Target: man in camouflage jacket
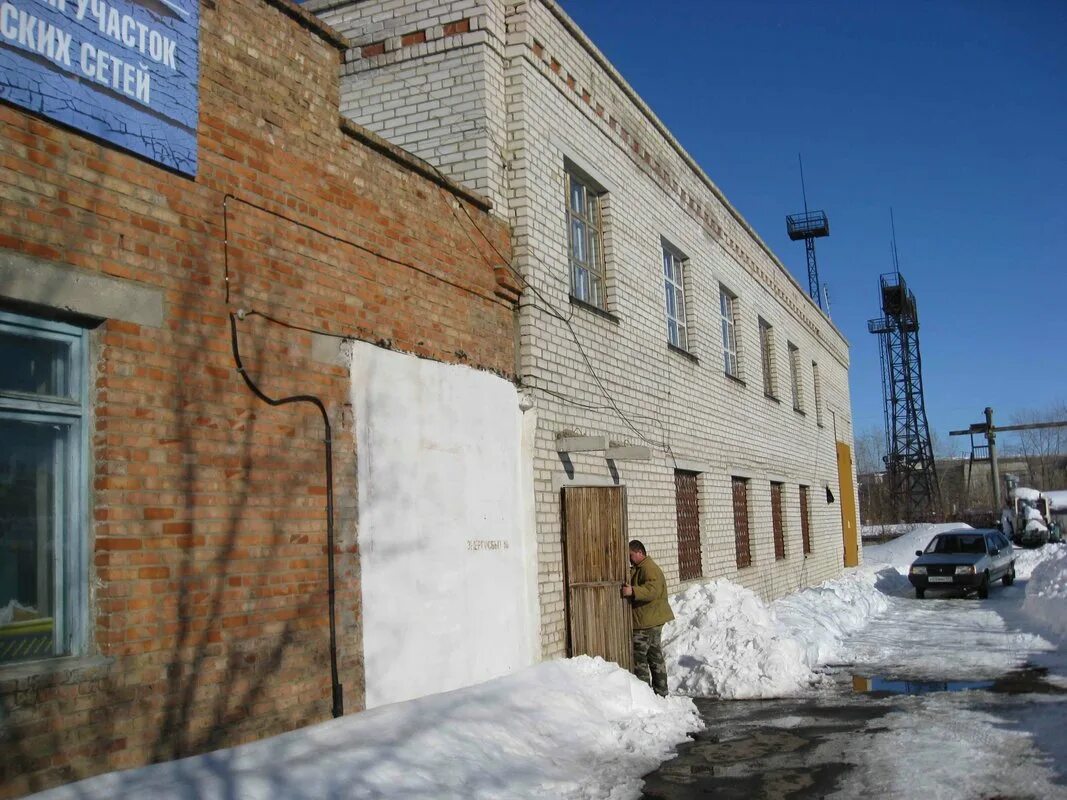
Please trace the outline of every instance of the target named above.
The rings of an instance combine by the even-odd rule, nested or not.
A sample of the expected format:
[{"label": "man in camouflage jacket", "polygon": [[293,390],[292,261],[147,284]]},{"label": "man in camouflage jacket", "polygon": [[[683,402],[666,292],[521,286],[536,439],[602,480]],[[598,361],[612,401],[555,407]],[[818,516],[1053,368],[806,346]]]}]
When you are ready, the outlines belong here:
[{"label": "man in camouflage jacket", "polygon": [[668,692],[666,668],[661,643],[662,626],[675,618],[667,600],[666,583],[661,569],[648,555],[642,542],[633,539],[629,544],[630,580],[621,590],[622,596],[630,599],[632,608],[633,671],[635,675],[650,685],[659,696],[666,696]]}]

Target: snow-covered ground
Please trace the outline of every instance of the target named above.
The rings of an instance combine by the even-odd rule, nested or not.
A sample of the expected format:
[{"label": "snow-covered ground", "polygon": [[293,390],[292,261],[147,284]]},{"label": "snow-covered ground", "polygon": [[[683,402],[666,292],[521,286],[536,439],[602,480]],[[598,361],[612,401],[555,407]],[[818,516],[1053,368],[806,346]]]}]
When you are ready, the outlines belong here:
[{"label": "snow-covered ground", "polygon": [[150,798],[154,800],[270,800],[336,798],[374,798],[378,800],[436,800],[467,798],[570,800],[639,798],[642,777],[671,754],[673,746],[703,726],[691,700],[683,697],[660,698],[630,674],[602,660],[582,657],[544,663],[514,675],[460,690],[381,707],[239,747],[129,771],[104,775],[35,795],[38,800],[114,800],[118,798]]},{"label": "snow-covered ground", "polygon": [[[864,547],[864,565],[828,582],[766,604],[750,591],[723,579],[696,586],[670,598],[677,617],[663,632],[673,698],[662,699],[617,666],[586,657],[546,663],[476,686],[364,712],[228,750],[88,780],[37,795],[37,799],[111,800],[115,797],[282,798],[334,797],[421,800],[455,798],[558,798],[624,800],[641,796],[641,779],[702,724],[689,695],[734,699],[818,695],[840,690],[839,677],[828,665],[848,663],[858,674],[952,680],[997,676],[1023,663],[1042,664],[1067,684],[1067,661],[1058,648],[1067,636],[1067,545],[1017,551],[1016,585],[995,588],[987,601],[942,599],[914,600],[906,576],[909,563],[936,532],[963,525],[919,526],[887,544]],[[1020,756],[1036,739],[1067,752],[1067,726],[1034,719],[1013,720],[1010,730],[994,711],[979,713],[962,708],[958,697],[928,699],[914,698],[914,710],[888,717],[889,732],[865,752],[857,751],[857,791],[871,792],[865,781],[881,772],[905,794],[939,797],[976,797],[983,777],[999,770],[1036,797],[1064,796],[1050,769],[1034,756],[1022,770]],[[903,775],[889,774],[910,764]]]}]

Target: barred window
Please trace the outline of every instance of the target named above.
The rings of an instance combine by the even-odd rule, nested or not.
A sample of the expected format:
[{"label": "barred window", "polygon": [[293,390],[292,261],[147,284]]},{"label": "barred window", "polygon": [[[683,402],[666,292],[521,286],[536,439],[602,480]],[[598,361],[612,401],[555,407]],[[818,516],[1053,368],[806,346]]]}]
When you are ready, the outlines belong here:
[{"label": "barred window", "polygon": [[732,496],[735,536],[735,542],[736,564],[738,569],[748,567],[752,564],[750,541],[748,507],[747,479],[738,477],[732,477]]},{"label": "barred window", "polygon": [[812,553],[812,546],[810,528],[809,486],[803,485],[799,486],[800,509],[803,549],[804,554],[808,555]]},{"label": "barred window", "polygon": [[782,503],[782,492],[783,484],[779,482],[771,482],[771,497],[772,525],[775,559],[780,560],[785,559],[786,555],[784,521]]}]

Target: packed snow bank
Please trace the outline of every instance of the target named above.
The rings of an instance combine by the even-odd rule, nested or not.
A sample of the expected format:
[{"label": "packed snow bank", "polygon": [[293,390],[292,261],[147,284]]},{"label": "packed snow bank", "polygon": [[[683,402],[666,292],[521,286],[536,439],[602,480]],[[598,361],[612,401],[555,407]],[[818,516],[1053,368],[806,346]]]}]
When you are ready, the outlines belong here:
[{"label": "packed snow bank", "polygon": [[834,659],[846,635],[864,627],[872,616],[886,609],[887,597],[874,586],[879,577],[872,569],[860,569],[816,587],[796,592],[767,605],[753,592],[723,579],[692,587],[670,599],[677,619],[664,628],[664,641],[671,691],[697,696],[714,696],[731,699],[791,696],[822,680],[811,668]]},{"label": "packed snow bank", "polygon": [[1047,546],[1038,551],[1030,551],[1043,554],[1044,558],[1031,567],[1023,608],[1024,612],[1037,622],[1043,633],[1049,638],[1062,640],[1067,638],[1067,615],[1063,612],[1067,604],[1067,548],[1061,547],[1052,548]]},{"label": "packed snow bank", "polygon": [[674,746],[703,725],[691,699],[659,697],[629,673],[600,659],[580,658],[545,663],[469,688],[377,708],[240,747],[130,771],[103,775],[33,796],[39,800],[107,800],[128,797],[264,800],[279,798],[374,798],[378,800],[435,800],[477,798],[508,800],[516,798],[629,800],[641,796],[642,777],[670,755]]},{"label": "packed snow bank", "polygon": [[881,545],[868,545],[864,547],[864,562],[868,565],[883,565],[903,569],[905,575],[912,561],[916,558],[915,551],[924,549],[936,534],[953,530],[968,529],[972,526],[958,522],[936,524],[927,524],[919,526],[898,538]]},{"label": "packed snow bank", "polygon": [[[970,528],[964,523],[912,525],[907,533],[885,544],[864,546],[864,565],[816,587],[801,590],[767,604],[751,591],[723,579],[695,586],[670,598],[677,619],[664,628],[664,645],[671,691],[696,696],[715,696],[727,699],[783,697],[798,694],[823,682],[824,676],[817,668],[840,659],[846,651],[845,639],[866,628],[873,617],[887,614],[891,604],[912,593],[906,574],[917,550],[923,550],[937,533]],[[1017,550],[1016,575],[1024,580],[1047,554],[1040,551]],[[992,611],[988,627],[1001,619]]]}]

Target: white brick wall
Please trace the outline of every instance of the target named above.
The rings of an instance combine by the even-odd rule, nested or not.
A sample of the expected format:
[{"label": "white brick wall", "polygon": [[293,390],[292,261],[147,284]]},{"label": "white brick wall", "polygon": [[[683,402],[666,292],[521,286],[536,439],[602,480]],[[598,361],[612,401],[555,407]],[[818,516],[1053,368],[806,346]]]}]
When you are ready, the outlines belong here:
[{"label": "white brick wall", "polygon": [[[840,503],[826,504],[825,486],[839,495],[835,441],[852,444],[847,343],[646,108],[551,0],[483,0],[479,3],[422,1],[403,3],[365,2],[319,13],[357,42],[365,19],[378,26],[362,40],[374,41],[465,15],[487,20],[483,38],[450,37],[453,48],[421,54],[398,51],[349,68],[344,84],[345,113],[487,194],[513,224],[515,265],[528,283],[519,317],[520,379],[536,400],[539,428],[535,469],[543,655],[565,653],[565,627],[559,488],[567,483],[616,481],[627,486],[629,535],[644,540],[674,589],[679,589],[674,468],[698,469],[704,578],[726,576],[769,598],[828,579],[842,569]],[[564,159],[570,159],[608,189],[604,205],[609,319],[569,301]],[[663,238],[686,256],[690,358],[667,348],[661,252]],[[602,454],[573,454],[570,478],[553,446],[561,431],[608,435],[613,442],[652,445],[652,461],[607,463]],[[731,475],[748,477],[752,566],[736,570],[731,488]],[[736,295],[741,382],[724,375],[718,291],[721,283]],[[764,397],[757,321],[760,316],[773,326],[778,401]],[[775,562],[771,527],[770,481],[783,481],[786,559]],[[798,488],[810,485],[813,553],[803,557]],[[792,409],[788,341],[799,347],[803,414]],[[815,419],[812,362],[818,363],[822,382],[822,426]],[[377,11],[396,8],[391,21]]]}]

